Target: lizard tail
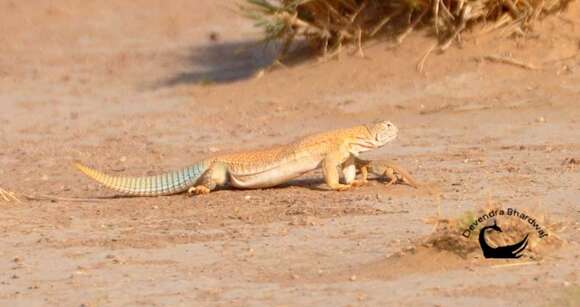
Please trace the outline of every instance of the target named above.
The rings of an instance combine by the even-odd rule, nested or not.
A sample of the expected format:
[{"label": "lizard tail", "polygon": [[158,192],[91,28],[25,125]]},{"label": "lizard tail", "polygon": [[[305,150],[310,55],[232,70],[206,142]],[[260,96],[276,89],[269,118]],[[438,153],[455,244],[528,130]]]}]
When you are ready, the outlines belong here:
[{"label": "lizard tail", "polygon": [[81,172],[105,186],[109,188],[127,195],[142,196],[156,196],[176,194],[182,192],[195,185],[196,182],[208,168],[210,164],[205,160],[197,163],[189,167],[154,176],[131,177],[111,176],[94,169],[75,162],[74,164]]}]

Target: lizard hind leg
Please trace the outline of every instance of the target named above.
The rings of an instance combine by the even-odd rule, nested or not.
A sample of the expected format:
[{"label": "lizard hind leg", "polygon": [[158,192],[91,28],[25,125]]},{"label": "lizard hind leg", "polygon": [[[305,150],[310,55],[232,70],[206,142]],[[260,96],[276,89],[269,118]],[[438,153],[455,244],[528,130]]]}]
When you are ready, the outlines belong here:
[{"label": "lizard hind leg", "polygon": [[346,184],[350,184],[351,186],[356,187],[361,186],[367,183],[366,176],[365,176],[361,179],[356,180],[356,174],[357,170],[354,157],[350,157],[347,161],[343,163],[342,167],[342,171],[345,181]]},{"label": "lizard hind leg", "polygon": [[226,180],[225,179],[225,170],[224,168],[212,166],[201,176],[194,186],[190,187],[187,192],[189,196],[198,195],[203,195],[208,194],[217,187],[218,184],[224,184]]}]

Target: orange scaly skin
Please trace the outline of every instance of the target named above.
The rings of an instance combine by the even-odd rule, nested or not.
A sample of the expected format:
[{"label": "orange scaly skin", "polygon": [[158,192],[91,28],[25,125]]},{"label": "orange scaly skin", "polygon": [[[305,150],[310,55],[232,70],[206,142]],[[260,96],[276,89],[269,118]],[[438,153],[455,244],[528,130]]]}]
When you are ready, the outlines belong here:
[{"label": "orange scaly skin", "polygon": [[[397,137],[398,129],[387,120],[378,123],[314,134],[300,139],[287,145],[281,145],[266,149],[220,155],[202,160],[189,167],[157,176],[141,177],[113,177],[79,164],[76,165],[79,170],[102,184],[117,191],[130,195],[145,196],[167,195],[187,191],[191,194],[205,194],[219,186],[230,186],[238,188],[264,188],[276,186],[317,168],[322,168],[326,184],[333,190],[345,190],[360,183],[355,180],[356,175],[355,158],[359,153],[382,147]],[[339,167],[343,173],[345,184],[339,183]]]},{"label": "orange scaly skin", "polygon": [[355,162],[357,169],[360,170],[362,178],[361,181],[366,183],[369,172],[381,177],[388,179],[387,186],[397,183],[403,183],[408,185],[414,188],[418,188],[420,185],[406,170],[402,168],[392,161],[388,160],[375,160],[369,161],[356,158]]}]

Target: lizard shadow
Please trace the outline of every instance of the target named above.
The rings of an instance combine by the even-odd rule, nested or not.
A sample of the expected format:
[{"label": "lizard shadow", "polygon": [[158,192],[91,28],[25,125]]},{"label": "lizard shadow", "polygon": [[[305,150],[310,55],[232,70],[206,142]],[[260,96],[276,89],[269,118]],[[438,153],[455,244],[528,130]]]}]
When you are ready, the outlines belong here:
[{"label": "lizard shadow", "polygon": [[[191,47],[185,56],[181,56],[185,69],[156,82],[152,85],[153,89],[191,84],[229,83],[254,77],[260,70],[280,67],[272,65],[278,58],[280,48],[279,44],[260,41],[247,41],[229,42],[212,41],[202,46]],[[311,58],[313,54],[304,44],[298,44],[283,58],[284,66],[292,66]]]},{"label": "lizard shadow", "polygon": [[319,179],[315,178],[305,178],[303,179],[295,179],[290,181],[271,188],[272,189],[283,189],[291,187],[299,187],[306,188],[310,190],[319,191],[331,191],[327,188],[321,186],[324,185],[324,180]]},{"label": "lizard shadow", "polygon": [[213,191],[237,191],[260,190],[281,190],[286,189],[292,187],[298,187],[305,188],[310,190],[319,191],[332,191],[324,187],[324,180],[313,178],[306,178],[304,179],[294,179],[276,186],[266,188],[258,189],[260,188],[254,189],[247,189],[224,186],[222,187],[217,187]]}]

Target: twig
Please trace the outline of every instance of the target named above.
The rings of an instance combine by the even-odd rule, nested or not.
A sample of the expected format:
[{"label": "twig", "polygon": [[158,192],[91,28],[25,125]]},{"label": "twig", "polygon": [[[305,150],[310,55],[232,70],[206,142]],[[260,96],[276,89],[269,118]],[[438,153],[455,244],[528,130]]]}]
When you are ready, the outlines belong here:
[{"label": "twig", "polygon": [[451,104],[447,103],[445,103],[430,109],[421,110],[419,113],[420,115],[424,115],[437,113],[443,111],[453,109],[455,106]]},{"label": "twig", "polygon": [[402,33],[396,38],[397,44],[401,44],[406,37],[413,31],[418,24],[423,18],[429,10],[424,10],[417,18],[417,19],[412,22],[403,33]]},{"label": "twig", "polygon": [[342,48],[342,43],[344,39],[344,35],[343,31],[342,31],[338,33],[337,43],[336,41],[335,45],[332,51],[323,58],[326,59],[331,59],[335,57],[336,55],[340,60],[340,56]]},{"label": "twig", "polygon": [[400,14],[401,10],[398,10],[386,16],[369,32],[368,36],[371,37],[372,37],[384,27],[394,16]]},{"label": "twig", "polygon": [[14,192],[10,192],[0,188],[0,195],[3,200],[7,202],[14,201],[21,203],[21,201],[16,197]]},{"label": "twig", "polygon": [[358,55],[362,58],[366,57],[365,56],[362,46],[362,33],[363,33],[361,28],[359,27],[357,30],[357,47]]},{"label": "twig", "polygon": [[476,38],[484,36],[488,34],[492,33],[498,29],[503,27],[507,24],[514,21],[510,14],[506,13],[505,12],[502,16],[497,19],[494,23],[486,25],[479,31],[474,35],[472,36]]},{"label": "twig", "polygon": [[512,263],[497,265],[492,266],[492,268],[501,268],[505,267],[520,266],[525,265],[538,264],[538,262],[532,261],[530,262],[524,262]]},{"label": "twig", "polygon": [[459,24],[452,35],[442,44],[440,49],[443,51],[449,48],[454,40],[455,40],[466,27],[467,20],[468,21],[471,17],[471,13],[472,9],[470,5],[466,5],[463,9],[460,18],[461,18]]},{"label": "twig", "polygon": [[438,20],[439,14],[439,5],[441,0],[434,0],[433,2],[433,6],[432,10],[433,10],[434,19],[433,20],[436,34],[439,35],[439,25],[438,27],[439,18]]},{"label": "twig", "polygon": [[438,43],[435,43],[427,49],[427,50],[417,65],[416,70],[421,73],[423,72],[425,63],[428,57],[438,45]]},{"label": "twig", "polygon": [[516,59],[499,56],[493,55],[489,55],[481,57],[485,60],[487,60],[493,62],[506,64],[513,65],[518,67],[527,69],[532,70],[539,70],[540,68],[532,64],[525,63]]},{"label": "twig", "polygon": [[441,2],[441,7],[444,9],[441,11],[445,12],[445,13],[450,20],[455,20],[455,15],[453,15],[447,7],[444,2]]},{"label": "twig", "polygon": [[353,15],[350,17],[350,21],[349,25],[353,23],[360,13],[366,8],[367,2],[363,2]]},{"label": "twig", "polygon": [[503,0],[503,4],[507,7],[509,12],[516,18],[513,19],[517,19],[520,17],[520,13],[515,4],[510,0]]},{"label": "twig", "polygon": [[0,200],[2,200],[6,202],[14,201],[18,203],[22,203],[15,195],[15,193],[13,192],[8,191],[1,188],[0,189]]}]

